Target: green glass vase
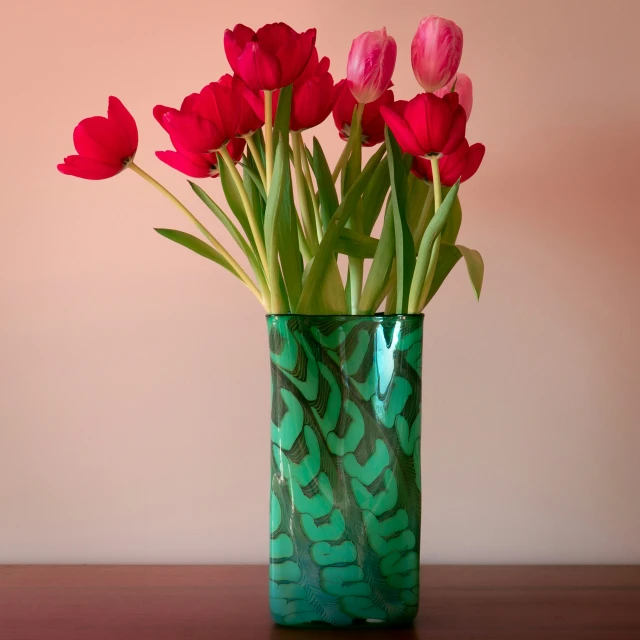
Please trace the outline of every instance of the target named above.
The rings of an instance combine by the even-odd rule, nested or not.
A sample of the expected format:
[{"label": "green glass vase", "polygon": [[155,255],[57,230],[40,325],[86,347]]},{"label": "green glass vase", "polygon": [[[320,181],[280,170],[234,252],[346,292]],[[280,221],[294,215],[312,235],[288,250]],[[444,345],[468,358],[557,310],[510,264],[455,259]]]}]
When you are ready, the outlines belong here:
[{"label": "green glass vase", "polygon": [[420,440],[422,315],[328,316],[274,315],[267,317],[271,360],[272,400],[271,431],[270,606],[274,622],[288,626],[354,626],[407,625],[413,620],[418,609],[421,495],[420,484]]}]

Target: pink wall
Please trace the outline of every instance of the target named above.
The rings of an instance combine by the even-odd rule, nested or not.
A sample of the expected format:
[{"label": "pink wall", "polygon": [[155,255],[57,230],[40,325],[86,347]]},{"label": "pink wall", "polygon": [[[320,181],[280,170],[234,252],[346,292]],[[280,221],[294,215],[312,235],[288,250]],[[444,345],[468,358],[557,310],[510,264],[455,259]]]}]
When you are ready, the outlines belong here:
[{"label": "pink wall", "polygon": [[[362,30],[386,26],[399,43],[396,92],[407,97],[418,91],[409,66],[409,42],[420,18],[430,11],[455,19],[466,33],[462,69],[475,80],[475,103],[468,136],[487,145],[487,157],[477,176],[461,190],[465,217],[461,240],[483,252],[488,270],[482,302],[477,305],[460,267],[428,311],[424,377],[424,560],[442,562],[640,562],[639,255],[640,86],[638,79],[640,2],[453,0],[383,2],[376,0],[264,3],[128,0],[23,0],[4,7],[0,55],[3,84],[0,296],[0,561],[159,561],[267,561],[268,359],[264,318],[251,296],[223,271],[156,236],[151,226],[189,227],[177,212],[131,172],[98,184],[61,177],[54,165],[72,150],[71,129],[84,116],[102,113],[110,92],[122,98],[136,116],[142,133],[138,163],[194,203],[185,181],[153,157],[168,142],[150,114],[156,102],[173,103],[227,70],[222,48],[222,29],[241,21],[255,26],[280,18],[299,28],[317,25],[319,50],[332,58],[336,76],[343,72],[350,40]],[[335,159],[341,147],[329,122],[318,130]]]}]

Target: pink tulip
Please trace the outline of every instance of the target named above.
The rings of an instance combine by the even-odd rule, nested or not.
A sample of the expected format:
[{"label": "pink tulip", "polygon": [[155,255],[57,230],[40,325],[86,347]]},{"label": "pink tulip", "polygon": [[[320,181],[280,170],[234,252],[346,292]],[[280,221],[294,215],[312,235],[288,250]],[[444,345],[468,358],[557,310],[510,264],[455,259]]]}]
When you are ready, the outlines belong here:
[{"label": "pink tulip", "polygon": [[446,86],[434,92],[437,96],[442,97],[453,90],[458,93],[460,106],[465,110],[467,120],[469,119],[473,103],[472,84],[470,77],[463,73],[458,73]]},{"label": "pink tulip", "polygon": [[418,82],[426,92],[433,92],[445,86],[455,75],[459,66],[462,52],[463,38],[462,30],[452,21],[435,16],[429,16],[422,19],[412,42],[411,51],[411,58],[414,74]]},{"label": "pink tulip", "polygon": [[396,62],[397,48],[396,41],[388,35],[384,26],[382,30],[363,33],[353,41],[348,58],[347,73],[347,80],[350,90],[359,104],[368,104],[378,99],[386,90],[389,86]]}]

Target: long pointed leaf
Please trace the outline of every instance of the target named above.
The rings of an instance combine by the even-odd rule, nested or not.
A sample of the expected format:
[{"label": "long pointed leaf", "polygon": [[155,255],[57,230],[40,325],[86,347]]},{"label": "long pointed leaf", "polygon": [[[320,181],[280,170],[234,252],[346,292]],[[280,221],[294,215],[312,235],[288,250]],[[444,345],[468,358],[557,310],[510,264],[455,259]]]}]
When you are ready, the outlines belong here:
[{"label": "long pointed leaf", "polygon": [[330,169],[323,151],[318,141],[314,136],[313,143],[313,169],[317,182],[321,216],[324,232],[326,230],[332,217],[337,209],[339,205],[338,197],[335,188]]},{"label": "long pointed leaf", "polygon": [[172,241],[189,249],[197,254],[215,262],[226,269],[234,275],[239,278],[237,274],[231,267],[225,258],[219,252],[203,241],[188,233],[177,230],[160,228],[154,228],[155,231],[162,236]]},{"label": "long pointed leaf", "polygon": [[479,299],[483,283],[484,267],[484,263],[482,257],[479,252],[460,245],[452,245],[443,243],[441,244],[439,256],[433,281],[428,295],[427,302],[431,300],[437,292],[451,271],[461,258],[464,257],[468,273],[477,298]]}]

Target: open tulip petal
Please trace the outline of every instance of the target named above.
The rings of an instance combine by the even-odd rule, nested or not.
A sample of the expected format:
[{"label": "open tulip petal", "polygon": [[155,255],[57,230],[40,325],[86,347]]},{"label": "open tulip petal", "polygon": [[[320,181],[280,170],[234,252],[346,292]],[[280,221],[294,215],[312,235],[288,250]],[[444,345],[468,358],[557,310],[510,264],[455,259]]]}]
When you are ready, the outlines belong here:
[{"label": "open tulip petal", "polygon": [[124,166],[121,164],[115,165],[101,162],[92,158],[77,155],[73,155],[65,158],[63,163],[57,165],[58,170],[63,174],[90,180],[100,180],[109,178],[115,176],[123,170]]},{"label": "open tulip petal", "polygon": [[395,112],[393,108],[389,107],[381,107],[380,111],[382,116],[394,135],[398,143],[404,152],[414,155],[422,155],[422,151],[421,147],[409,126],[402,116]]},{"label": "open tulip petal", "polygon": [[474,143],[467,151],[465,167],[461,174],[461,181],[465,181],[472,177],[477,172],[485,154],[485,146],[480,143]]},{"label": "open tulip petal", "polygon": [[257,43],[250,42],[246,47],[241,56],[237,59],[238,73],[250,89],[257,91],[261,89],[268,90],[274,90],[280,86],[281,71],[280,62],[276,56],[260,48]]},{"label": "open tulip petal", "polygon": [[217,167],[214,167],[205,159],[204,154],[193,154],[186,152],[179,152],[167,150],[168,151],[157,151],[156,156],[163,162],[175,169],[191,177],[198,178],[208,177],[217,173]]},{"label": "open tulip petal", "polygon": [[169,134],[174,145],[179,150],[185,150],[194,153],[204,153],[219,149],[224,143],[216,127],[212,122],[192,113],[175,113],[169,112],[164,115],[165,128]]},{"label": "open tulip petal", "polygon": [[120,131],[128,141],[129,144],[127,156],[134,155],[138,145],[138,130],[134,119],[130,113],[116,96],[110,96],[108,106],[108,119],[116,129]]},{"label": "open tulip petal", "polygon": [[458,106],[452,114],[448,137],[446,143],[442,148],[442,152],[445,154],[449,154],[457,149],[465,138],[466,128],[466,117],[463,107]]}]

